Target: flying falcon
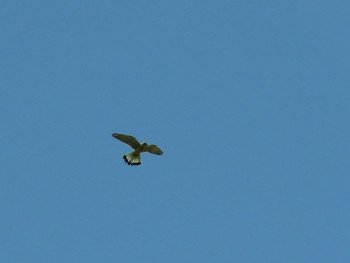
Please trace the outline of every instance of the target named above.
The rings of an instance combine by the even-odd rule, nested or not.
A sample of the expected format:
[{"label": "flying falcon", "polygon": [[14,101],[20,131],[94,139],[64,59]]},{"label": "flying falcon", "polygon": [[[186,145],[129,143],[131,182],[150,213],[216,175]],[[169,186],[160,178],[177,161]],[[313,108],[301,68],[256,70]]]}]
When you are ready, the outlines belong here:
[{"label": "flying falcon", "polygon": [[157,146],[152,144],[148,145],[145,141],[140,144],[137,140],[137,139],[132,136],[115,133],[113,133],[112,136],[117,139],[127,144],[135,150],[135,151],[123,156],[124,161],[129,165],[135,166],[141,164],[140,155],[140,153],[145,152],[147,152],[158,155],[162,155],[163,154],[162,150],[157,147]]}]

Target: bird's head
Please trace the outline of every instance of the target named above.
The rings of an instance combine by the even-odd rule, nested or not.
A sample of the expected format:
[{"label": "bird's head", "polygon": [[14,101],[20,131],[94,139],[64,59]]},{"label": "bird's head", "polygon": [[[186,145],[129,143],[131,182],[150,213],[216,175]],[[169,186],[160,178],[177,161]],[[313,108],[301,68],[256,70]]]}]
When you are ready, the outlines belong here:
[{"label": "bird's head", "polygon": [[142,142],[141,145],[142,146],[147,146],[147,143],[146,142]]}]

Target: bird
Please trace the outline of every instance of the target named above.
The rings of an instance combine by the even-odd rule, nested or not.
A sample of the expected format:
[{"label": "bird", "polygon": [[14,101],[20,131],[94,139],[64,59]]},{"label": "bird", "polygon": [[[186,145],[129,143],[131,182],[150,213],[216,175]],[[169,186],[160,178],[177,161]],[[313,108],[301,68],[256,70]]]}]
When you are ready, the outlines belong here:
[{"label": "bird", "polygon": [[158,155],[162,155],[163,151],[153,144],[149,144],[149,145],[145,142],[139,143],[137,139],[130,135],[126,135],[117,133],[113,133],[112,136],[117,139],[127,144],[132,148],[134,149],[134,151],[130,153],[123,156],[124,161],[129,165],[133,166],[137,166],[141,164],[141,162],[140,153],[145,152],[147,152]]}]

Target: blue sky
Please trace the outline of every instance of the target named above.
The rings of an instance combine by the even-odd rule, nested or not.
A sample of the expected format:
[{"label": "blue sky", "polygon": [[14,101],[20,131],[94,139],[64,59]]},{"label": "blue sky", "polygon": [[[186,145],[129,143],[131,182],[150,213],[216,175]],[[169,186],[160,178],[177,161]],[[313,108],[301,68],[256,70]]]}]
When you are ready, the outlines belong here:
[{"label": "blue sky", "polygon": [[[61,1],[2,1],[0,8],[1,58],[1,103],[0,262],[138,262],[318,262],[350,262],[349,163],[350,67],[349,2],[345,1],[113,1]],[[114,132],[133,135],[141,141],[157,144],[164,152],[163,156],[143,154],[141,167],[129,167],[121,157],[132,149],[111,137]]]}]

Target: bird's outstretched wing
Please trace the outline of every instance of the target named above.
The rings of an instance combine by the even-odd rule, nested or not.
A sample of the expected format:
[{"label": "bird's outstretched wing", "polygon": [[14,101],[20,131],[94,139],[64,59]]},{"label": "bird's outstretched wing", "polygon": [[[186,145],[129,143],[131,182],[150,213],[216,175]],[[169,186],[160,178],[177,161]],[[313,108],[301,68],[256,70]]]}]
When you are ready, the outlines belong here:
[{"label": "bird's outstretched wing", "polygon": [[132,136],[128,135],[126,135],[114,133],[113,132],[112,136],[121,141],[127,144],[134,149],[135,149],[140,146],[140,144],[137,140],[137,139]]},{"label": "bird's outstretched wing", "polygon": [[143,152],[147,152],[158,155],[162,155],[163,154],[162,150],[157,147],[156,145],[150,144],[151,145],[147,145],[147,146],[143,151]]}]

